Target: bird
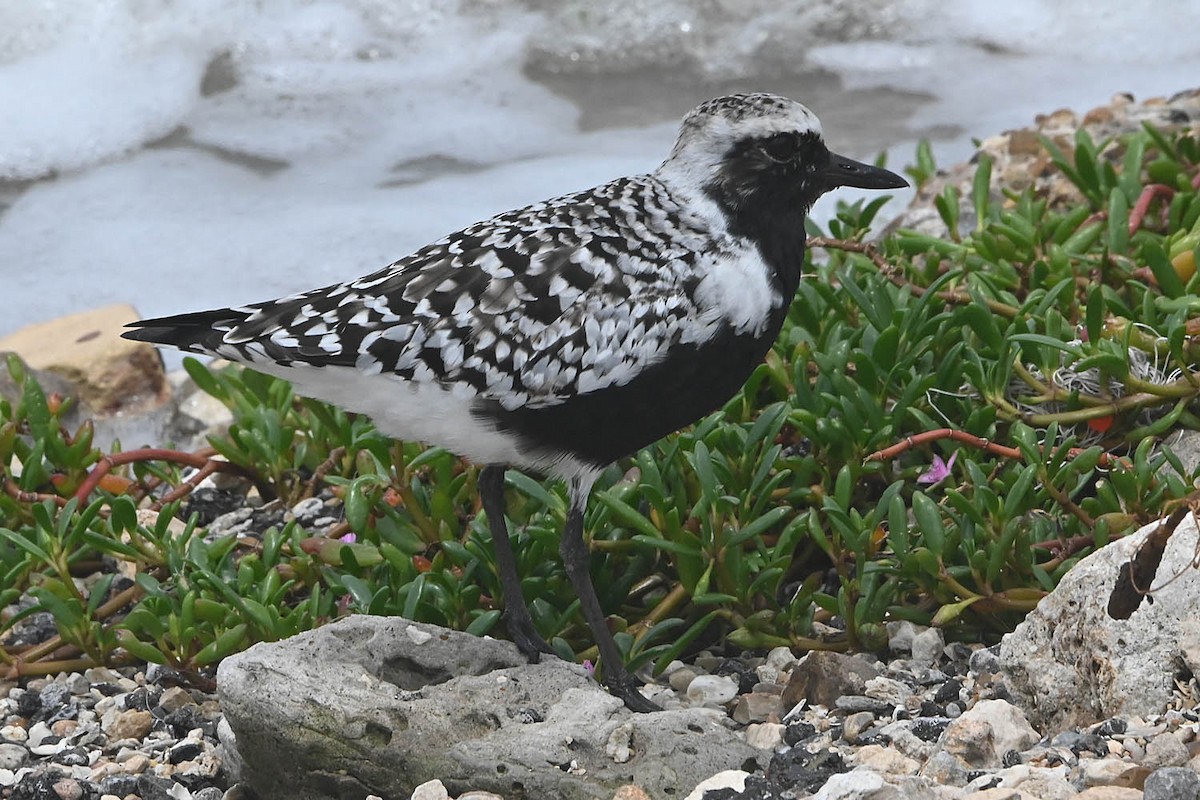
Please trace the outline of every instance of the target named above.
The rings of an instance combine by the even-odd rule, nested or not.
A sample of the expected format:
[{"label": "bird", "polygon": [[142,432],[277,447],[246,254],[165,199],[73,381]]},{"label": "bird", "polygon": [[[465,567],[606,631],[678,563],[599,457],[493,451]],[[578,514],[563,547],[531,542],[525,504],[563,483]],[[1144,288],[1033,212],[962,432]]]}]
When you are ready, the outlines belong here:
[{"label": "bird", "polygon": [[806,241],[805,217],[816,199],[834,188],[899,189],[908,183],[891,171],[832,153],[825,145],[819,120],[804,104],[767,92],[714,97],[685,115],[671,153],[656,170],[508,211],[450,234],[367,276],[265,302],[131,322],[124,337],[231,360],[292,383],[297,393],[368,415],[388,437],[443,446],[479,466],[477,489],[493,540],[504,603],[502,618],[514,643],[530,662],[552,651],[533,624],[521,587],[505,519],[504,470],[512,468],[564,481],[569,495],[559,554],[600,654],[604,685],[632,711],[658,710],[620,657],[591,580],[583,517],[592,487],[607,466],[717,410],[737,392],[774,343],[800,281]]}]

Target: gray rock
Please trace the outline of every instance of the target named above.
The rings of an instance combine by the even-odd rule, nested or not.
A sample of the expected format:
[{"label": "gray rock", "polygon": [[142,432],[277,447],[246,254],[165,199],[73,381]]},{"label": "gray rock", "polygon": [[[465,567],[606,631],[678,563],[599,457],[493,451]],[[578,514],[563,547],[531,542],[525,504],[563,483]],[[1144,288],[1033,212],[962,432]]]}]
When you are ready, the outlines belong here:
[{"label": "gray rock", "polygon": [[[398,618],[354,616],[281,642],[265,643],[223,661],[218,674],[219,695],[233,738],[223,737],[224,747],[235,746],[242,760],[242,778],[263,797],[316,798],[409,797],[419,784],[439,778],[454,796],[469,789],[492,791],[502,796],[555,797],[564,800],[607,800],[621,784],[638,783],[652,796],[664,795],[704,774],[757,762],[764,757],[721,724],[724,714],[701,708],[635,715],[594,683],[582,668],[548,656],[530,666],[511,643],[480,638]],[[616,729],[632,744],[619,760],[609,752]]]},{"label": "gray rock", "polygon": [[1080,562],[1001,645],[1000,660],[1011,698],[1022,706],[1033,724],[1058,730],[1078,725],[1086,725],[1114,716],[1149,716],[1163,711],[1174,687],[1174,676],[1180,655],[1193,636],[1186,621],[1200,618],[1200,572],[1190,565],[1197,550],[1197,531],[1194,518],[1189,514],[1172,535],[1154,581],[1153,603],[1144,600],[1128,620],[1113,620],[1107,613],[1108,599],[1120,570],[1158,523],[1152,523],[1134,535],[1118,540]]},{"label": "gray rock", "polygon": [[812,651],[793,670],[783,694],[784,706],[790,708],[802,699],[831,708],[836,705],[838,698],[848,695],[863,695],[868,680],[879,676],[879,672],[874,666],[863,659],[828,651]]},{"label": "gray rock", "polygon": [[912,622],[902,620],[887,623],[886,628],[889,636],[888,645],[889,650],[894,653],[911,653],[912,643],[914,639],[922,629]]},{"label": "gray rock", "polygon": [[1193,474],[1200,465],[1200,432],[1182,429],[1174,433],[1172,438],[1165,442],[1180,460],[1186,474]]},{"label": "gray rock", "polygon": [[967,782],[969,775],[968,771],[959,760],[943,750],[937,752],[927,760],[921,769],[921,775],[938,784],[949,786],[964,786]]},{"label": "gray rock", "polygon": [[687,697],[689,701],[697,705],[718,705],[728,702],[737,696],[738,684],[728,677],[716,675],[700,675],[689,682],[687,689]]},{"label": "gray rock", "polygon": [[941,740],[942,748],[972,767],[995,767],[1000,765],[1006,753],[1014,750],[1020,753],[1040,740],[1037,732],[1031,727],[1020,709],[1003,700],[985,700],[979,702],[969,710],[947,725]]},{"label": "gray rock", "polygon": [[27,749],[23,746],[19,744],[9,743],[0,743],[0,769],[5,769],[14,771],[25,765],[29,759],[30,755]]},{"label": "gray rock", "polygon": [[776,694],[753,692],[739,697],[732,715],[734,721],[740,724],[748,724],[754,722],[764,722],[773,715],[778,719],[787,710],[783,708],[781,697]]},{"label": "gray rock", "polygon": [[1145,754],[1141,764],[1150,769],[1179,767],[1188,763],[1190,756],[1187,748],[1176,734],[1165,733],[1157,736],[1150,740],[1145,749]]},{"label": "gray rock", "polygon": [[913,637],[911,644],[911,652],[913,664],[929,667],[936,665],[943,654],[945,647],[944,635],[940,628],[928,628]]},{"label": "gray rock", "polygon": [[1200,776],[1190,768],[1178,767],[1165,767],[1154,772],[1146,778],[1143,789],[1143,800],[1200,800]]},{"label": "gray rock", "polygon": [[901,800],[900,790],[888,785],[884,778],[874,771],[863,769],[832,775],[814,796],[812,800]]},{"label": "gray rock", "polygon": [[1001,664],[998,653],[999,646],[993,646],[976,650],[969,656],[969,668],[972,672],[979,673],[991,673],[998,672],[1001,668]]},{"label": "gray rock", "polygon": [[853,713],[845,718],[843,724],[842,737],[851,744],[857,743],[861,735],[873,725],[875,721],[875,715],[868,711]]}]

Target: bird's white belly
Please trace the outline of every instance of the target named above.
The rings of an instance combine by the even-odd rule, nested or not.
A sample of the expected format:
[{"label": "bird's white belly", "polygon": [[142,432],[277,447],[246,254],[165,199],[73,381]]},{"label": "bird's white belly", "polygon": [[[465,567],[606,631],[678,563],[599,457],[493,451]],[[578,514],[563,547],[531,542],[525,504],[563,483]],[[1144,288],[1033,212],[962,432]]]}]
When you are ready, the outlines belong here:
[{"label": "bird's white belly", "polygon": [[463,384],[449,390],[433,383],[407,381],[398,376],[380,375],[366,376],[355,368],[334,366],[316,367],[299,366],[291,367],[268,363],[254,363],[250,368],[290,381],[298,394],[331,403],[347,410],[368,415],[383,433],[393,438],[441,446],[480,465],[505,464],[541,471],[563,478],[593,470],[566,455],[528,452],[515,437],[498,430],[489,421],[471,413],[477,398],[473,390]]}]

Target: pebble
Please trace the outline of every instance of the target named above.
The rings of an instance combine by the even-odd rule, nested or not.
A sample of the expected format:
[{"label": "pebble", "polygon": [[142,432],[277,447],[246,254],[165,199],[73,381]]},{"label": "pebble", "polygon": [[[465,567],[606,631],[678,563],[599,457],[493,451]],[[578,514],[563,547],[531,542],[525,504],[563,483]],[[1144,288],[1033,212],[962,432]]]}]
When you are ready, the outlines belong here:
[{"label": "pebble", "polygon": [[447,790],[441,781],[436,779],[424,783],[416,787],[409,800],[449,800],[449,795]]},{"label": "pebble", "polygon": [[687,698],[694,705],[720,705],[734,699],[738,692],[738,683],[728,677],[717,675],[699,675],[688,684],[687,691]]}]

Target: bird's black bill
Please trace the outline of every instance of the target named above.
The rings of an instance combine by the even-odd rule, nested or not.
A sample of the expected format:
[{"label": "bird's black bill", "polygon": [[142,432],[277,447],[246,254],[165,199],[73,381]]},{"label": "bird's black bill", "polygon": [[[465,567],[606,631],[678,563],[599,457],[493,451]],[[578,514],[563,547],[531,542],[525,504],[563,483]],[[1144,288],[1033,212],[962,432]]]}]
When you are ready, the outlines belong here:
[{"label": "bird's black bill", "polygon": [[883,189],[902,188],[908,186],[908,182],[900,176],[888,170],[856,161],[831,152],[829,165],[823,173],[831,188],[841,186],[869,189]]}]

